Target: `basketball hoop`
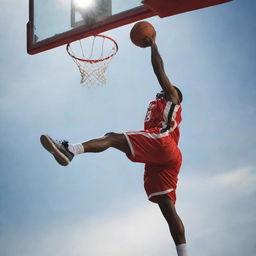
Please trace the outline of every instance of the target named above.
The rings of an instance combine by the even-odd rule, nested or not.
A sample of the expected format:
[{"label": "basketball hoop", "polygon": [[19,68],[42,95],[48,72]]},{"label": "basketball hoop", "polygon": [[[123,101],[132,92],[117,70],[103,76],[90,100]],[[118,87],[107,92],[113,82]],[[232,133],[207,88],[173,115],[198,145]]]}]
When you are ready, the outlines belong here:
[{"label": "basketball hoop", "polygon": [[110,62],[117,52],[118,50],[118,46],[115,40],[109,37],[102,35],[97,35],[86,38],[67,44],[66,49],[68,53],[72,58],[76,64],[79,70],[81,75],[81,79],[80,83],[87,87],[95,87],[106,84],[105,72]]}]

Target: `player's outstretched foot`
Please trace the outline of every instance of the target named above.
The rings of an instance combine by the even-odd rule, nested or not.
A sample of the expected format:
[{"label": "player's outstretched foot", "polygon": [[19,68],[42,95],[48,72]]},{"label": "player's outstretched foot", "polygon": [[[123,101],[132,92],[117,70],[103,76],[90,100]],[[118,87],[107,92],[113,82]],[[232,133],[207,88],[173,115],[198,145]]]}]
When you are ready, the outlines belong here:
[{"label": "player's outstretched foot", "polygon": [[41,135],[40,140],[43,147],[49,152],[53,155],[56,160],[60,165],[65,166],[69,164],[73,158],[74,156],[74,154],[68,150],[68,142],[64,140],[65,141],[60,141],[52,139],[50,136],[46,135]]}]

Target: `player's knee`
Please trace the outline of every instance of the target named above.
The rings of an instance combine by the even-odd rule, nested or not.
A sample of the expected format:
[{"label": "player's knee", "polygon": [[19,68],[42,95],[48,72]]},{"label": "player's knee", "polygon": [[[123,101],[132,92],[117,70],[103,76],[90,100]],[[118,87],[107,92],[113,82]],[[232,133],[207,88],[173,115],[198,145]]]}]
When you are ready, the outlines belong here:
[{"label": "player's knee", "polygon": [[106,133],[105,136],[108,142],[110,147],[113,147],[118,149],[124,152],[129,152],[129,150],[130,150],[126,140],[123,134],[112,132],[108,132],[110,133]]},{"label": "player's knee", "polygon": [[117,133],[113,132],[109,132],[104,135],[104,136],[111,139],[116,137]]},{"label": "player's knee", "polygon": [[116,140],[118,136],[118,134],[114,132],[109,132],[104,135],[106,138],[109,144],[109,146],[113,146],[114,145]]},{"label": "player's knee", "polygon": [[158,204],[164,215],[167,216],[173,217],[174,216],[177,214],[176,211],[173,201],[166,195],[159,195],[161,196],[157,196],[157,198]]}]

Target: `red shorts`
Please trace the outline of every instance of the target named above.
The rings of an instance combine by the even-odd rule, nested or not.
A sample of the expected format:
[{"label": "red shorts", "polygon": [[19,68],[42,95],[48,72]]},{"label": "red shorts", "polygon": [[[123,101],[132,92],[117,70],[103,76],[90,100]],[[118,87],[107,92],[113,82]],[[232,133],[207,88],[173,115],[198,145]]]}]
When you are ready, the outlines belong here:
[{"label": "red shorts", "polygon": [[178,175],[182,161],[182,155],[177,145],[172,136],[172,134],[167,132],[161,134],[159,128],[154,128],[149,130],[135,131],[124,132],[125,135],[131,150],[131,155],[126,155],[131,161],[145,163],[144,186],[149,200],[153,202],[157,203],[157,196],[165,194],[175,203],[176,201],[176,190],[178,179]]}]

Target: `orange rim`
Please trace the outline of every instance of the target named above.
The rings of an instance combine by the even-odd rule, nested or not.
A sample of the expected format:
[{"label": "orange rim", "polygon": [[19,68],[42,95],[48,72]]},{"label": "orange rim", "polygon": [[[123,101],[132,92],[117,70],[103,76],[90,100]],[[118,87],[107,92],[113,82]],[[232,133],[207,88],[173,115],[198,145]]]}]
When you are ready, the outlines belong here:
[{"label": "orange rim", "polygon": [[71,47],[71,43],[68,43],[66,47],[66,49],[69,55],[73,58],[79,61],[86,62],[95,63],[104,61],[111,58],[115,55],[116,55],[116,54],[118,50],[118,45],[116,41],[110,37],[103,35],[94,35],[94,37],[101,37],[105,39],[111,40],[114,44],[115,45],[115,49],[114,53],[113,53],[110,55],[104,58],[100,59],[90,60],[92,59],[82,59],[75,56],[70,52],[70,50],[72,51]]}]

